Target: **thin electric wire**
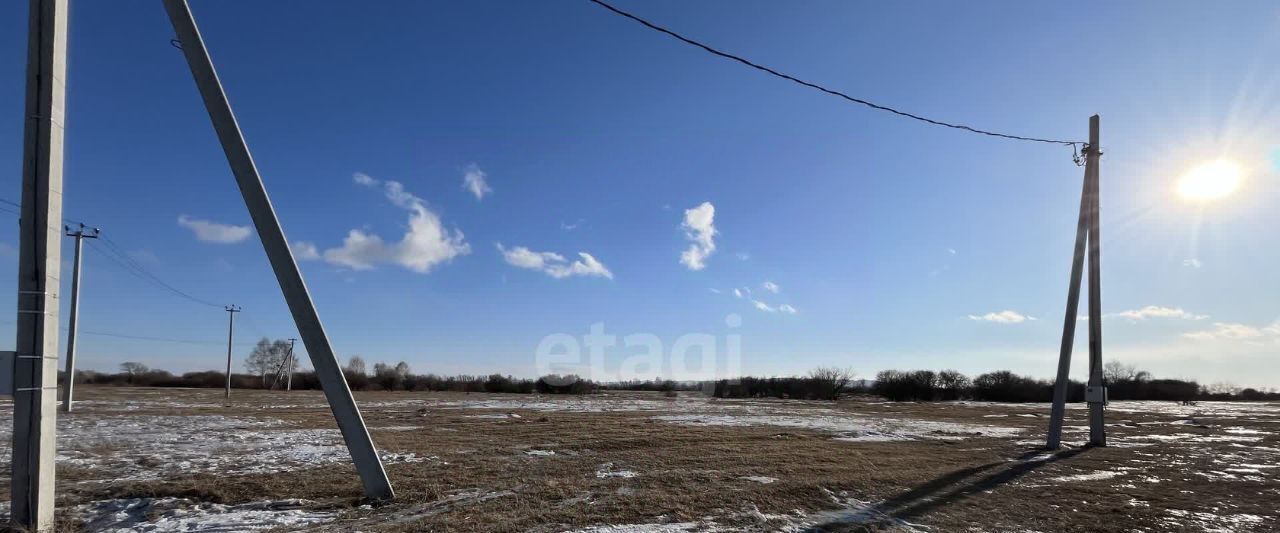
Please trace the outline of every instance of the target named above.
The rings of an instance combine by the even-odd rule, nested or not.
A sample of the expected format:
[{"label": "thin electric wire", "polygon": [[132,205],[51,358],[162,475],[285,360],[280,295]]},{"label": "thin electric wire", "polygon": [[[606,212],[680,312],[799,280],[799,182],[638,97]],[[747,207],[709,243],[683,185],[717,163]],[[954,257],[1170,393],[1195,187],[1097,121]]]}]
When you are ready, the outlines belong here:
[{"label": "thin electric wire", "polygon": [[90,247],[115,264],[141,280],[168,291],[191,302],[210,307],[219,308],[223,306],[194,296],[162,280],[139,265],[109,241],[102,241],[106,247],[100,247],[94,241],[90,241]]},{"label": "thin electric wire", "polygon": [[634,21],[648,28],[667,35],[687,44],[697,47],[716,56],[731,60],[772,75],[843,99],[861,105],[933,125],[956,129],[978,134],[1006,139],[1063,145],[1074,147],[1078,145],[1083,146],[1086,142],[1032,137],[1001,133],[929,118],[857,98],[840,91],[828,88],[812,82],[806,81],[736,55],[728,53],[658,25],[614,6],[601,0],[587,0],[604,8],[613,13]]},{"label": "thin electric wire", "polygon": [[[12,206],[18,209],[19,211],[13,213],[21,216],[20,209],[21,211],[21,204],[7,199],[0,198],[0,203]],[[91,227],[90,225],[86,224],[81,221],[64,217],[62,217],[63,222],[70,224],[82,225],[87,227]]]}]

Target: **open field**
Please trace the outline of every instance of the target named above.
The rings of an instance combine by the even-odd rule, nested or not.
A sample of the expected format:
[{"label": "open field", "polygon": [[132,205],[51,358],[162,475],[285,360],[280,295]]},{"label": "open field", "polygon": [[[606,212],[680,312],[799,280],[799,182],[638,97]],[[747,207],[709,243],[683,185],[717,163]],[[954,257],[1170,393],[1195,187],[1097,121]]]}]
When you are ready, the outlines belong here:
[{"label": "open field", "polygon": [[[579,397],[442,393],[356,393],[399,496],[394,503],[374,508],[361,501],[360,486],[322,396],[317,392],[234,391],[233,406],[224,408],[220,390],[82,387],[75,412],[59,418],[58,506],[65,529],[163,531],[266,528],[332,531],[570,531],[604,533],[674,531],[1268,531],[1280,529],[1280,404],[1117,402],[1108,411],[1110,447],[1087,449],[1071,446],[1056,454],[1041,452],[1047,405],[721,400],[683,392],[678,399],[643,393],[609,393]],[[1065,441],[1077,444],[1087,435],[1082,404],[1069,409]],[[0,454],[9,457],[11,403],[4,403]],[[8,501],[8,463],[5,459],[4,498]]]}]

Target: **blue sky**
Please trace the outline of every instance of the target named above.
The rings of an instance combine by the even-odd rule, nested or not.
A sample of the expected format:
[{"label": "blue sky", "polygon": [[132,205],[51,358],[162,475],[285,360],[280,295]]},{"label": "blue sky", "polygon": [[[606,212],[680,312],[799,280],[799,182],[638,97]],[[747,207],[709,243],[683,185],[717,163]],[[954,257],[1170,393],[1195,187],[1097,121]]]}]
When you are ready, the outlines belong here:
[{"label": "blue sky", "polygon": [[[300,263],[338,354],[409,363],[416,372],[534,374],[536,348],[550,334],[586,335],[597,322],[613,335],[653,334],[669,348],[685,333],[740,337],[743,373],[793,375],[819,365],[850,366],[864,376],[885,368],[1007,369],[1047,377],[1055,369],[1082,173],[1064,147],[994,139],[925,125],[853,105],[705,54],[580,0],[548,2],[193,2],[193,9],[290,241],[314,245],[316,257]],[[1089,2],[1066,5],[808,2],[617,2],[625,9],[745,57],[866,99],[936,118],[1022,135],[1084,139],[1089,114],[1102,115],[1104,353],[1164,376],[1265,386],[1280,385],[1280,276],[1280,213],[1267,207],[1280,198],[1280,8],[1270,2]],[[236,356],[242,359],[257,336],[297,336],[248,217],[159,3],[72,2],[64,214],[99,227],[148,271],[200,299],[239,305]],[[128,359],[176,371],[222,368],[227,313],[185,300],[130,275],[93,244],[86,249],[80,351],[81,368],[112,370]],[[12,178],[0,198],[19,199],[26,4],[0,5],[1,158]],[[1238,192],[1209,204],[1176,196],[1175,182],[1196,163],[1228,157],[1246,170]],[[2,302],[13,305],[17,224],[0,232]],[[104,336],[100,333],[185,340],[181,343]],[[12,339],[12,320],[0,321],[0,339]],[[482,196],[465,186],[483,174]],[[1075,375],[1082,378],[1085,356],[1077,350]],[[607,352],[614,367],[628,351]]]}]

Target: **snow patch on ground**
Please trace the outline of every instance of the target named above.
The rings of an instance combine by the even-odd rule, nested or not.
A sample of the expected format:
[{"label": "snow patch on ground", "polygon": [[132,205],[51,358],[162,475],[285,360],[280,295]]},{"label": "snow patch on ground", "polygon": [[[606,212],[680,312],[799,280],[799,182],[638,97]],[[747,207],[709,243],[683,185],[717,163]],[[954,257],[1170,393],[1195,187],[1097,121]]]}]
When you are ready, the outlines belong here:
[{"label": "snow patch on ground", "polygon": [[1096,481],[1110,479],[1122,475],[1124,472],[1103,470],[1089,473],[1062,476],[1051,478],[1051,481],[1058,482],[1073,482]]},{"label": "snow patch on ground", "polygon": [[973,437],[1013,437],[1023,430],[1017,428],[977,425],[949,422],[852,416],[818,416],[703,414],[658,415],[655,419],[684,425],[707,426],[773,426],[823,431],[836,434],[836,440],[863,442],[899,441],[923,439],[956,440]]},{"label": "snow patch on ground", "polygon": [[92,502],[79,506],[75,511],[85,523],[86,531],[125,532],[244,531],[279,528],[294,530],[332,520],[336,513],[306,510],[307,501],[301,500],[268,501],[229,506],[215,503],[199,503],[179,498],[135,498]]},{"label": "snow patch on ground", "polygon": [[[197,472],[208,472],[231,475],[277,472],[350,461],[350,455],[337,429],[296,429],[280,419],[207,415],[184,416],[127,414],[107,416],[64,416],[57,419],[59,441],[57,463],[93,470],[101,480],[138,480],[159,479]],[[383,462],[420,462],[428,459],[409,454],[399,454],[382,451]],[[11,427],[0,425],[0,456],[10,455]]]},{"label": "snow patch on ground", "polygon": [[608,478],[630,478],[639,477],[638,473],[630,470],[618,469],[614,463],[610,462],[601,464],[596,471],[596,477],[601,479]]},{"label": "snow patch on ground", "polygon": [[770,477],[764,476],[745,476],[740,478],[741,479],[758,483],[765,484],[770,484],[776,482],[777,478]]}]

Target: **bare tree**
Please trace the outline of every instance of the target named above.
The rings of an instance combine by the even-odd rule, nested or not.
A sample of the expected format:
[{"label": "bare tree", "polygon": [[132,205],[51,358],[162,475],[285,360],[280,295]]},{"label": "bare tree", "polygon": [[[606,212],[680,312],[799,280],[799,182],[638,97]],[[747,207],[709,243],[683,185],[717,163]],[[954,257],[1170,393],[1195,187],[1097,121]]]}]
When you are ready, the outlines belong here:
[{"label": "bare tree", "polygon": [[1117,360],[1111,360],[1105,364],[1103,370],[1104,378],[1109,382],[1115,383],[1135,380],[1139,373],[1133,365],[1127,365]]},{"label": "bare tree", "polygon": [[402,361],[393,367],[387,364],[379,362],[374,365],[374,380],[377,385],[388,391],[402,388],[405,381],[409,374],[409,365]]},{"label": "bare tree", "polygon": [[850,368],[824,367],[819,367],[810,372],[809,377],[815,384],[818,388],[819,396],[824,399],[833,400],[837,400],[841,392],[845,389],[856,374]]},{"label": "bare tree", "polygon": [[128,375],[128,382],[133,384],[133,381],[136,376],[148,373],[151,369],[146,365],[139,362],[123,362],[120,366],[122,372]]},{"label": "bare tree", "polygon": [[[285,367],[290,345],[287,340],[279,339],[273,341],[263,336],[257,343],[245,362],[246,369],[251,373],[260,375],[265,386],[268,377],[276,374]],[[294,363],[296,369],[296,359]]]},{"label": "bare tree", "polygon": [[348,373],[360,375],[367,375],[367,368],[365,360],[360,355],[354,355],[349,360],[344,370]]}]

